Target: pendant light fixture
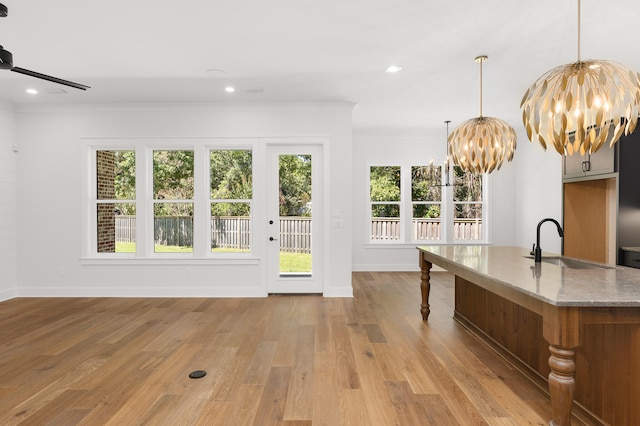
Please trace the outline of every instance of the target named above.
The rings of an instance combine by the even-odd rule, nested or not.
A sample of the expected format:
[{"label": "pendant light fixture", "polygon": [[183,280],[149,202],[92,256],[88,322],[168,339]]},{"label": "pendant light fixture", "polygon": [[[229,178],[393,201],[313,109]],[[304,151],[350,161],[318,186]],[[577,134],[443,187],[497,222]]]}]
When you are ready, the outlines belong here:
[{"label": "pendant light fixture", "polygon": [[500,168],[505,158],[510,162],[513,157],[517,142],[515,130],[507,123],[500,119],[492,117],[483,117],[482,112],[482,64],[487,60],[487,56],[479,56],[474,59],[480,64],[480,116],[464,122],[453,131],[449,137],[449,144],[450,154],[455,165],[461,167],[465,172],[478,173],[489,173]]},{"label": "pendant light fixture", "polygon": [[449,126],[450,120],[445,120],[444,122],[446,125],[446,150],[447,154],[446,159],[444,163],[444,170],[445,182],[443,185],[438,178],[437,183],[433,183],[434,179],[433,178],[434,176],[439,175],[440,170],[440,166],[435,166],[433,158],[432,158],[428,167],[428,174],[429,178],[430,186],[436,186],[443,187],[456,186],[450,183],[450,158],[449,151],[450,153],[449,144]]},{"label": "pendant light fixture", "polygon": [[578,0],[578,61],[557,67],[542,75],[524,94],[521,104],[524,125],[529,139],[540,143],[544,149],[550,144],[562,155],[594,153],[607,141],[612,147],[623,134],[630,134],[635,129],[638,118],[640,102],[640,74],[618,63],[600,60],[580,60],[580,0]]}]

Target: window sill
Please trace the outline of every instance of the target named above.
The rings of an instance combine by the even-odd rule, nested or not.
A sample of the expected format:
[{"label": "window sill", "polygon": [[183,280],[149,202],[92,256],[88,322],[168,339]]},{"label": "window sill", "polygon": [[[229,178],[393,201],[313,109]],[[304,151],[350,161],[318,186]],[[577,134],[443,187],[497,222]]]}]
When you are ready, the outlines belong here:
[{"label": "window sill", "polygon": [[249,258],[169,258],[137,258],[129,257],[127,258],[105,257],[103,258],[80,258],[80,264],[84,266],[103,266],[107,265],[122,266],[137,266],[154,265],[207,266],[230,265],[259,265],[262,259],[253,257]]},{"label": "window sill", "polygon": [[428,241],[424,241],[407,243],[399,243],[401,242],[394,243],[390,242],[380,243],[365,243],[364,246],[367,249],[378,249],[401,248],[416,248],[417,246],[436,245],[444,245],[442,246],[451,245],[492,245],[491,243],[483,241],[471,240],[457,240],[454,242]]}]

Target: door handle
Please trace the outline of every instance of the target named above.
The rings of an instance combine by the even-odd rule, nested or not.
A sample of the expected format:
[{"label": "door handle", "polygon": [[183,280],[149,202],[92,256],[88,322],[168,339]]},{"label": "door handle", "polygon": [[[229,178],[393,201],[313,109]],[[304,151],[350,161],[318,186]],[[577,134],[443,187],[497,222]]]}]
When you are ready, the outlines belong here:
[{"label": "door handle", "polygon": [[269,237],[269,241],[276,241],[278,240],[273,237]]}]

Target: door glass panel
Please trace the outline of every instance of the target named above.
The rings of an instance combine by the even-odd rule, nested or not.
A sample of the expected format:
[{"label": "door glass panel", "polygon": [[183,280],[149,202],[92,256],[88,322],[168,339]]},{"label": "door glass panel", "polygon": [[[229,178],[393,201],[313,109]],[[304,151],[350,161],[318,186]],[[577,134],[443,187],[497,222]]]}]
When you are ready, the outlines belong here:
[{"label": "door glass panel", "polygon": [[279,276],[284,277],[312,276],[312,252],[311,248],[312,234],[311,220],[312,216],[312,186],[311,171],[312,159],[311,155],[279,155],[279,243],[280,247],[279,258]]}]

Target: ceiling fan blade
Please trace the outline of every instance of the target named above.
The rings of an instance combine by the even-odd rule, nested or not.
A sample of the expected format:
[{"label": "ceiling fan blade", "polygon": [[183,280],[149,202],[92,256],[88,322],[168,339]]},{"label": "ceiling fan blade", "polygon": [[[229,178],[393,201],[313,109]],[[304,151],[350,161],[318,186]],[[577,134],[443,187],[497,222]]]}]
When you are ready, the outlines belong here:
[{"label": "ceiling fan blade", "polygon": [[49,81],[60,84],[83,90],[90,88],[91,87],[85,85],[61,79],[40,73],[22,68],[18,67],[14,67],[10,69],[12,71],[34,77]]}]

